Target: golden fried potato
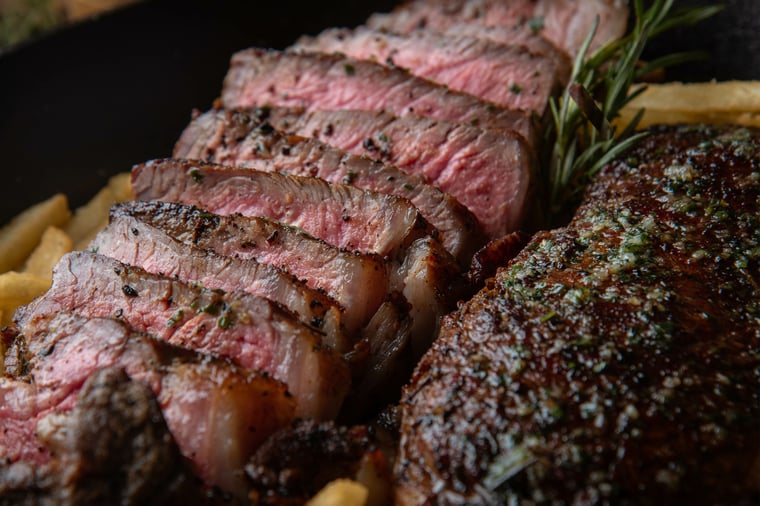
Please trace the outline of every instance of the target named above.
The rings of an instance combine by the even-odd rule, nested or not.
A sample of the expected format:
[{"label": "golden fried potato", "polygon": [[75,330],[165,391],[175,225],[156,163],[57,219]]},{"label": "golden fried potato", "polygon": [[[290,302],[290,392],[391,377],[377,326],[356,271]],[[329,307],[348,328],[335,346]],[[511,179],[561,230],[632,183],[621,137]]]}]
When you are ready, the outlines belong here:
[{"label": "golden fried potato", "polygon": [[17,307],[28,303],[48,290],[52,281],[27,273],[19,273],[14,271],[10,271],[0,275],[0,310],[2,313],[2,320],[0,320],[0,325],[6,325],[10,322]]},{"label": "golden fried potato", "polygon": [[312,498],[307,502],[307,506],[362,506],[366,503],[368,496],[368,491],[365,486],[357,482],[346,479],[339,479],[329,483]]},{"label": "golden fried potato", "polygon": [[643,128],[656,124],[697,123],[724,124],[737,124],[749,126],[760,126],[760,81],[728,81],[726,82],[691,83],[671,83],[648,85],[647,89],[626,106],[622,111],[618,124],[627,124],[642,107],[645,112],[639,127]]},{"label": "golden fried potato", "polygon": [[37,247],[44,232],[50,226],[62,227],[67,224],[71,216],[66,197],[62,194],[57,194],[49,199],[30,207],[18,215],[0,230],[0,273],[6,272],[22,265],[31,252]]},{"label": "golden fried potato", "polygon": [[123,202],[132,199],[131,186],[131,173],[129,172],[117,174],[109,179],[108,186],[114,194],[115,202]]},{"label": "golden fried potato", "polygon": [[47,228],[42,237],[40,243],[27,260],[23,272],[29,273],[45,279],[52,279],[52,269],[64,254],[72,251],[72,242],[69,236],[59,228],[51,226]]},{"label": "golden fried potato", "polygon": [[110,208],[116,201],[116,197],[110,187],[107,186],[102,189],[86,204],[76,209],[70,223],[65,230],[75,245],[80,243],[84,239],[90,236],[107,220]]}]

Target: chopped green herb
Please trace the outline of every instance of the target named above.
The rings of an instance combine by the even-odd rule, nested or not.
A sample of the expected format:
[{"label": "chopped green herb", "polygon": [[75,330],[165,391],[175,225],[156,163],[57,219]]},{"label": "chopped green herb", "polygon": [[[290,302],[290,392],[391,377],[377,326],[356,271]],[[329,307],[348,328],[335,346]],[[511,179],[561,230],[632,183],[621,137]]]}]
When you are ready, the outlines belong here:
[{"label": "chopped green herb", "polygon": [[187,173],[196,183],[199,183],[203,181],[203,176],[200,172],[198,168],[194,167],[190,169],[189,169]]},{"label": "chopped green herb", "polygon": [[544,27],[544,18],[539,16],[540,17],[535,17],[527,20],[526,25],[535,33],[542,31]]},{"label": "chopped green herb", "polygon": [[517,94],[519,95],[523,90],[523,88],[519,85],[515,83],[513,83],[509,88],[510,92],[514,93],[512,94]]},{"label": "chopped green herb", "polygon": [[353,65],[346,63],[344,66],[345,73],[350,76],[353,76],[355,73],[355,68]]}]

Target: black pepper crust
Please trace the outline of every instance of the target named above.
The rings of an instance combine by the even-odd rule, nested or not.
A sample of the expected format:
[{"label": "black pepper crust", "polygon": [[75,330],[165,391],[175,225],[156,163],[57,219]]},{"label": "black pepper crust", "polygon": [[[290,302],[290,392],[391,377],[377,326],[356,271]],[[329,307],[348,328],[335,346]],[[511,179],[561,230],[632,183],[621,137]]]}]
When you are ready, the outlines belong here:
[{"label": "black pepper crust", "polygon": [[760,146],[760,130],[732,127],[658,127],[647,140],[619,160],[603,169],[568,228],[539,233],[474,299],[446,318],[439,339],[420,363],[402,401],[402,438],[396,468],[399,503],[464,503],[669,504],[756,504],[760,497]]}]

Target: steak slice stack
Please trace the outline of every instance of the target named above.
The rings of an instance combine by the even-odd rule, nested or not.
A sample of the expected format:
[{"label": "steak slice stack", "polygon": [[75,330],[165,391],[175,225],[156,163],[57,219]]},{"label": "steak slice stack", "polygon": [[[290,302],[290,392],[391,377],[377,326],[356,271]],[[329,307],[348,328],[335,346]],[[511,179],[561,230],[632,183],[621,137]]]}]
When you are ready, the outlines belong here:
[{"label": "steak slice stack", "polygon": [[232,108],[271,106],[300,107],[308,110],[329,109],[360,109],[391,112],[396,115],[416,114],[438,119],[470,124],[475,123],[484,128],[516,131],[529,140],[537,139],[536,128],[529,114],[500,107],[467,94],[453,91],[430,81],[416,77],[399,68],[387,67],[375,62],[350,58],[335,54],[281,52],[268,50],[250,49],[235,54],[225,80],[221,98],[223,107]]},{"label": "steak slice stack", "polygon": [[202,160],[225,165],[249,167],[258,170],[282,172],[293,175],[318,177],[332,183],[350,184],[359,188],[392,195],[408,199],[440,234],[440,239],[449,252],[460,261],[460,265],[467,266],[472,255],[485,241],[481,228],[474,215],[450,195],[426,183],[424,178],[415,176],[388,165],[371,161],[366,157],[355,156],[308,137],[317,137],[302,130],[295,135],[286,135],[272,128],[268,121],[268,109],[259,109],[249,114],[243,111],[213,110],[196,117],[184,131],[176,145],[173,154],[175,158]]},{"label": "steak slice stack", "polygon": [[338,355],[322,344],[321,336],[301,323],[290,313],[267,299],[240,293],[224,294],[190,285],[177,280],[151,274],[138,267],[130,267],[110,258],[90,253],[79,252],[65,255],[56,268],[52,288],[44,295],[19,312],[17,319],[22,330],[57,312],[69,312],[83,317],[98,318],[117,317],[135,329],[149,334],[173,344],[205,353],[226,357],[245,368],[263,372],[286,384],[296,400],[296,416],[330,420],[337,415],[348,389],[349,374],[346,365]]},{"label": "steak slice stack", "polygon": [[648,503],[750,504],[758,499],[757,463],[760,452],[760,384],[757,377],[760,366],[760,302],[759,167],[760,131],[741,127],[694,127],[658,128],[642,145],[603,169],[568,228],[542,232],[474,298],[446,319],[439,338],[418,366],[402,402],[402,439],[396,471],[400,486],[397,499],[400,504],[447,503],[489,504],[530,502],[635,504]]},{"label": "steak slice stack", "polygon": [[520,44],[508,45],[477,37],[441,34],[425,31],[417,31],[407,35],[388,34],[361,27],[353,30],[339,29],[328,30],[315,37],[303,37],[293,48],[304,51],[339,52],[357,59],[372,60],[407,69],[413,74],[445,85],[450,89],[465,92],[509,109],[521,110],[542,116],[547,109],[549,98],[557,94],[569,78],[569,67],[557,68],[554,59]]},{"label": "steak slice stack", "polygon": [[596,17],[600,17],[599,29],[592,43],[592,50],[620,37],[625,33],[628,14],[628,3],[616,0],[459,0],[417,0],[401,5],[389,14],[375,14],[368,19],[367,25],[374,29],[402,33],[407,33],[417,29],[442,30],[453,24],[466,23],[490,26],[509,27],[517,25],[526,25],[572,55],[576,54],[591,31]]},{"label": "steak slice stack", "polygon": [[141,267],[149,272],[203,285],[209,288],[230,291],[241,290],[255,295],[267,297],[291,310],[304,323],[323,333],[325,343],[341,351],[345,351],[351,347],[350,337],[344,331],[342,323],[342,309],[335,301],[289,274],[268,264],[218,255],[212,251],[202,250],[176,240],[160,230],[129,216],[116,215],[105,229],[99,233],[91,243],[91,249],[125,263]]},{"label": "steak slice stack", "polygon": [[71,411],[82,386],[91,375],[103,368],[120,367],[131,378],[147,386],[156,397],[168,426],[182,453],[192,464],[194,471],[208,485],[215,485],[237,495],[244,491],[240,472],[246,460],[270,433],[294,421],[294,407],[284,385],[272,379],[232,366],[227,362],[169,345],[132,330],[122,323],[111,319],[86,319],[63,313],[55,313],[39,319],[23,329],[28,361],[21,367],[29,372],[27,378],[0,378],[0,430],[3,434],[0,449],[6,462],[41,465],[49,461],[50,455],[41,447],[35,435],[46,415]]},{"label": "steak slice stack", "polygon": [[486,130],[470,125],[437,120],[413,115],[397,117],[381,112],[346,110],[304,112],[292,109],[270,108],[266,114],[276,128],[299,135],[310,135],[341,149],[391,163],[420,177],[455,197],[475,215],[490,238],[497,238],[519,229],[532,221],[536,221],[531,200],[535,195],[535,162],[530,149],[521,137],[511,132]]}]

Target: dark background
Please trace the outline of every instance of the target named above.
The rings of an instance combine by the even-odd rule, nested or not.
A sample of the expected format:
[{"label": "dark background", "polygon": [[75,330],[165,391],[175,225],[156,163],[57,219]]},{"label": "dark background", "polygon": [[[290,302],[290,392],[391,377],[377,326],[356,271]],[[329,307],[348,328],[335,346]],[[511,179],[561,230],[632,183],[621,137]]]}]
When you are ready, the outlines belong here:
[{"label": "dark background", "polygon": [[[362,23],[371,12],[389,10],[397,1],[313,1],[153,0],[57,31],[0,56],[0,173],[1,177],[0,224],[25,207],[58,191],[66,192],[73,207],[83,203],[104,185],[109,175],[128,170],[132,164],[170,154],[174,141],[189,120],[192,108],[207,109],[220,92],[230,55],[236,50],[251,46],[283,48],[303,33],[316,33],[328,26],[354,26]],[[679,50],[701,49],[710,53],[709,61],[674,69],[669,78],[695,80],[760,77],[760,2],[756,0],[733,0],[721,15],[700,27],[679,32],[655,42],[648,56]],[[678,0],[677,5],[706,2]]]}]

